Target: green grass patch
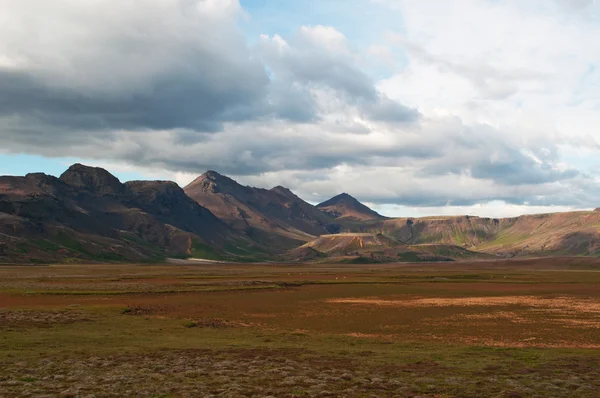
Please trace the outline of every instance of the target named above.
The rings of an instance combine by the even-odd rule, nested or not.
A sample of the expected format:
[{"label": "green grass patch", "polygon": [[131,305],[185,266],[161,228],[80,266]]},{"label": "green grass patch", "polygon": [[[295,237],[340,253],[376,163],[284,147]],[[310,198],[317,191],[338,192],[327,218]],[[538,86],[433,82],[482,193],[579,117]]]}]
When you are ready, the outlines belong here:
[{"label": "green grass patch", "polygon": [[194,258],[199,258],[213,260],[222,260],[223,256],[218,253],[211,247],[195,239],[192,239],[192,243],[190,252],[191,252],[190,256]]},{"label": "green grass patch", "polygon": [[253,245],[248,244],[244,242],[239,242],[235,243],[230,243],[225,246],[225,251],[230,255],[229,258],[239,262],[255,262],[266,261],[272,259],[272,255]]},{"label": "green grass patch", "polygon": [[111,261],[116,262],[125,261],[126,259],[125,257],[118,253],[110,251],[106,251],[98,254],[92,254],[91,256],[94,260],[103,261]]},{"label": "green grass patch", "polygon": [[54,241],[60,245],[68,249],[87,255],[91,255],[90,253],[84,246],[80,241],[68,234],[62,231],[54,237]]},{"label": "green grass patch", "polygon": [[496,246],[510,246],[514,244],[519,243],[530,236],[527,234],[511,234],[510,232],[502,231],[492,239],[488,241],[481,245],[481,247],[486,248]]},{"label": "green grass patch", "polygon": [[397,255],[399,260],[401,261],[408,262],[418,262],[423,261],[418,255],[417,253],[413,252],[399,252]]},{"label": "green grass patch", "polygon": [[43,239],[34,239],[36,240],[32,240],[32,241],[36,246],[42,250],[51,252],[55,252],[63,248],[59,245],[53,242]]},{"label": "green grass patch", "polygon": [[191,321],[188,321],[184,322],[183,326],[186,328],[193,328],[198,326],[197,322],[193,321],[189,320]]},{"label": "green grass patch", "polygon": [[17,252],[22,254],[26,254],[30,252],[30,248],[29,244],[23,242],[19,242],[16,246],[16,250]]}]

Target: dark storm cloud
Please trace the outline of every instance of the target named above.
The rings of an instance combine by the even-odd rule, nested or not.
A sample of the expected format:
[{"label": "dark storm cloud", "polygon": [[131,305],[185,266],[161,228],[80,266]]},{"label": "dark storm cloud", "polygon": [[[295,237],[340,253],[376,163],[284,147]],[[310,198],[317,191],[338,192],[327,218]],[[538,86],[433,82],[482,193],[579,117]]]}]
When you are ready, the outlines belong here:
[{"label": "dark storm cloud", "polygon": [[[6,34],[0,41],[8,40],[9,59],[26,59],[22,67],[0,67],[0,134],[8,144],[17,142],[22,150],[28,142],[45,143],[47,153],[56,142],[57,156],[69,142],[83,143],[87,138],[91,144],[102,135],[109,140],[114,138],[114,131],[179,130],[175,142],[181,144],[205,141],[205,133],[222,131],[226,123],[284,120],[294,123],[315,123],[323,112],[313,91],[317,88],[335,90],[339,103],[357,106],[367,117],[384,121],[415,121],[417,112],[386,98],[381,98],[368,76],[358,68],[349,54],[328,51],[314,38],[301,37],[312,34],[310,29],[302,29],[294,49],[282,53],[270,46],[248,47],[242,34],[235,25],[240,10],[236,2],[215,2],[210,0],[150,3],[143,16],[131,15],[130,4],[98,3],[93,7],[77,6],[72,11],[79,19],[73,19],[56,7],[48,18],[40,20],[38,28],[56,48],[49,48],[35,36]],[[53,19],[75,25],[74,32],[62,35],[60,30],[43,25]],[[17,18],[28,9],[15,3],[12,10]],[[118,23],[108,20],[122,7]],[[261,142],[267,149],[271,142]]]},{"label": "dark storm cloud", "polygon": [[16,116],[38,123],[41,130],[51,126],[62,127],[65,134],[70,134],[74,131],[115,130],[134,130],[149,129],[164,130],[178,128],[194,129],[202,132],[220,130],[222,123],[239,118],[247,108],[254,108],[258,112],[254,116],[259,117],[270,109],[266,106],[257,110],[254,104],[263,95],[268,81],[258,68],[254,72],[238,73],[236,85],[229,83],[225,85],[203,78],[201,74],[195,75],[171,76],[153,82],[151,87],[147,91],[133,94],[129,96],[109,97],[96,93],[76,92],[72,90],[55,88],[24,72],[0,71],[0,117]]}]

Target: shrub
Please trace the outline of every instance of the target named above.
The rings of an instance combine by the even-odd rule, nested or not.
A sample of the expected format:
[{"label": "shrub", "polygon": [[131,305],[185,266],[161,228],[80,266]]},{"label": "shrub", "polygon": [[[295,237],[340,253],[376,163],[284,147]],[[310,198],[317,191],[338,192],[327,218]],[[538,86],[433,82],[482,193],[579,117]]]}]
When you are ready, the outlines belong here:
[{"label": "shrub", "polygon": [[189,320],[191,321],[188,321],[184,323],[184,327],[189,328],[193,328],[197,326],[198,324],[196,322]]}]

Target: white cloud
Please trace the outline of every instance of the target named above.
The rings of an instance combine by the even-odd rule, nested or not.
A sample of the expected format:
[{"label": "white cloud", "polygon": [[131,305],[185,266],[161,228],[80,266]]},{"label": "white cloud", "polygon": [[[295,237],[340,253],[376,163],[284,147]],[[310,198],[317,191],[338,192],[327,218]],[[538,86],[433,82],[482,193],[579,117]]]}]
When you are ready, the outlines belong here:
[{"label": "white cloud", "polygon": [[596,127],[600,122],[600,115],[595,108],[600,102],[600,70],[600,47],[593,44],[600,43],[600,25],[597,21],[582,19],[547,1],[530,1],[526,2],[506,0],[493,2],[464,0],[450,2],[430,1],[400,1],[388,1],[397,12],[401,13],[406,32],[388,34],[388,45],[398,51],[405,51],[409,60],[409,66],[379,84],[379,88],[393,98],[404,98],[411,105],[418,103],[421,109],[442,108],[468,122],[482,121],[497,126],[537,126],[538,130],[554,130],[563,135],[574,136],[599,134]]},{"label": "white cloud", "polygon": [[[51,156],[74,156],[123,170],[129,168],[153,178],[172,178],[182,185],[208,168],[232,175],[244,183],[267,187],[284,184],[314,203],[344,191],[391,211],[411,209],[420,214],[448,212],[502,213],[499,201],[506,202],[505,212],[593,207],[600,190],[590,166],[600,147],[600,45],[600,24],[588,15],[598,11],[596,1],[531,0],[384,1],[403,23],[390,24],[380,41],[359,47],[342,28],[320,24],[295,26],[294,33],[270,32],[255,38],[245,37],[237,24],[247,14],[236,0],[67,1],[0,2],[0,98],[1,136],[5,149]],[[382,78],[376,66],[394,72]],[[578,159],[582,147],[591,147]]]},{"label": "white cloud", "polygon": [[371,207],[380,213],[389,217],[421,217],[434,215],[445,216],[469,215],[474,216],[494,218],[515,217],[526,214],[538,214],[573,211],[579,209],[569,206],[542,206],[520,205],[514,205],[499,201],[493,201],[470,206],[447,206],[428,208],[392,205],[375,205]]}]

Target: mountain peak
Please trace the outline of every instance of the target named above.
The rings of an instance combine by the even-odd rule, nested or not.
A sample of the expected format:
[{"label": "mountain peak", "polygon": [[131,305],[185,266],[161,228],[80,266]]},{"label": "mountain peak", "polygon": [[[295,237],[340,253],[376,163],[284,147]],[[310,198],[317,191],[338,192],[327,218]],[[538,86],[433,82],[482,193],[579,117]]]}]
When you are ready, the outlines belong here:
[{"label": "mountain peak", "polygon": [[324,202],[318,205],[320,208],[321,206],[325,207],[342,203],[355,205],[356,204],[362,204],[358,200],[349,194],[344,192],[339,194]]},{"label": "mountain peak", "polygon": [[227,177],[212,171],[208,171],[184,188],[186,194],[200,205],[205,207],[235,229],[261,237],[266,244],[276,247],[285,247],[327,232],[329,226],[333,220],[329,215],[317,209],[311,204],[304,201],[282,185],[269,189],[244,186]]},{"label": "mountain peak", "polygon": [[359,201],[358,200],[349,194],[344,192],[342,193],[337,195],[330,199],[331,200],[338,199],[350,199],[355,201]]},{"label": "mountain peak", "polygon": [[273,192],[289,197],[291,197],[296,198],[297,196],[289,189],[280,185],[277,186],[272,188],[271,187],[270,191]]},{"label": "mountain peak", "polygon": [[58,178],[65,183],[74,187],[82,189],[87,189],[103,195],[108,194],[122,194],[125,190],[125,186],[120,182],[118,178],[113,175],[103,168],[87,166],[82,164],[76,163],[71,166]]},{"label": "mountain peak", "polygon": [[213,170],[208,170],[185,187],[184,190],[189,194],[198,191],[217,193],[231,194],[235,195],[247,189],[247,188],[241,185],[234,180]]},{"label": "mountain peak", "polygon": [[216,171],[212,170],[208,170],[199,177],[201,177],[213,179],[221,179],[226,178],[224,179],[229,179],[228,177],[221,174]]},{"label": "mountain peak", "polygon": [[317,205],[317,208],[337,218],[350,218],[363,221],[373,219],[378,219],[383,218],[381,215],[363,204],[355,198],[349,194],[344,192],[335,196],[332,198],[322,203]]}]

